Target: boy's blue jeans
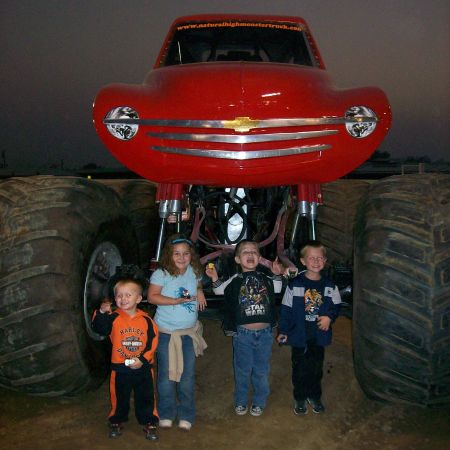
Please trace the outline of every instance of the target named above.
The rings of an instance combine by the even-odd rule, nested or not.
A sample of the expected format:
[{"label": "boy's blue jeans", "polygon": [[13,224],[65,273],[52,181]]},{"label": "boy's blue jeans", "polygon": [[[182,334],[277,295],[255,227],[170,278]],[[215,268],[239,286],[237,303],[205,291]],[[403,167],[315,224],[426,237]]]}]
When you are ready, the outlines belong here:
[{"label": "boy's blue jeans", "polygon": [[171,335],[164,333],[160,333],[157,351],[158,369],[157,385],[158,395],[158,399],[157,408],[160,419],[179,420],[185,420],[191,423],[194,422],[196,412],[195,407],[195,355],[192,338],[188,336],[182,336],[183,364],[183,372],[179,383],[169,380],[169,361],[168,346]]},{"label": "boy's blue jeans", "polygon": [[273,338],[272,331],[270,326],[261,330],[250,330],[240,326],[237,330],[237,335],[233,337],[235,388],[235,406],[247,406],[249,391],[251,384],[253,389],[253,396],[252,405],[264,408],[270,391],[269,382],[270,362],[272,351]]}]

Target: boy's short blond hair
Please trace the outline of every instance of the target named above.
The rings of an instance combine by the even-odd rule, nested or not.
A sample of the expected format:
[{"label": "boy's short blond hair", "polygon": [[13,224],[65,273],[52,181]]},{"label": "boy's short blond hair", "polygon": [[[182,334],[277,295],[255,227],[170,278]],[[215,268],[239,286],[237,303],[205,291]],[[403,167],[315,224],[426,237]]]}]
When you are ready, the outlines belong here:
[{"label": "boy's short blond hair", "polygon": [[322,252],[324,257],[326,257],[326,252],[327,254],[326,248],[320,241],[314,240],[310,240],[312,241],[309,241],[301,247],[300,253],[300,257],[305,259],[308,250],[309,248],[313,248],[320,249]]},{"label": "boy's short blond hair", "polygon": [[246,244],[250,244],[254,246],[259,254],[260,254],[258,243],[254,241],[249,239],[245,239],[245,240],[240,241],[235,248],[235,257],[239,257],[241,253],[242,249],[242,247]]},{"label": "boy's short blond hair", "polygon": [[142,284],[138,281],[134,279],[120,279],[120,280],[116,282],[113,288],[114,295],[116,294],[116,290],[117,288],[129,283],[133,284],[139,288],[139,295],[143,295],[144,288]]}]

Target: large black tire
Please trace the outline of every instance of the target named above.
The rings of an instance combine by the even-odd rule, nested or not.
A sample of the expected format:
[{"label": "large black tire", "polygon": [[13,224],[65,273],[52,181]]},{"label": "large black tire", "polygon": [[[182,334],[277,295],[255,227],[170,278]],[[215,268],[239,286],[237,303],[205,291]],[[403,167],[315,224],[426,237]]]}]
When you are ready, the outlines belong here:
[{"label": "large black tire", "polygon": [[107,363],[105,347],[107,340],[102,340],[89,329],[90,316],[102,297],[102,288],[108,278],[122,262],[135,262],[136,244],[119,197],[111,189],[97,183],[79,178],[59,178],[47,176],[25,178],[13,178],[0,182],[0,204],[2,211],[0,226],[1,245],[0,252],[0,386],[33,394],[51,396],[73,394],[89,389],[99,383],[106,376]]},{"label": "large black tire", "polygon": [[434,407],[450,406],[450,175],[427,174],[423,175],[397,176],[385,179],[372,185],[357,221],[356,231],[354,308],[353,323],[354,361],[356,376],[363,390],[369,397],[389,401]]},{"label": "large black tire", "polygon": [[317,231],[317,237],[324,244],[327,249],[327,256],[329,264],[336,265],[352,266],[353,260],[354,238],[354,228],[357,209],[364,195],[366,194],[370,184],[369,180],[349,180],[343,179],[322,185],[323,204],[318,208]]},{"label": "large black tire", "polygon": [[154,256],[156,239],[158,234],[159,218],[158,208],[155,207],[156,189],[156,184],[147,180],[141,179],[132,179],[128,180],[97,180],[110,187],[119,195],[126,210],[127,216],[131,222],[138,242],[139,256],[140,263],[143,268],[148,268],[150,260]]}]

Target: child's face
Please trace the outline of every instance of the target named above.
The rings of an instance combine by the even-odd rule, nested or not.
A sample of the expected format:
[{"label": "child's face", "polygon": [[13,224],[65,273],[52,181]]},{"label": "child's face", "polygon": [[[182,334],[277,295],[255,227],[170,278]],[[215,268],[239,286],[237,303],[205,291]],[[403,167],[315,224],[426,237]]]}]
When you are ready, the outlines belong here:
[{"label": "child's face", "polygon": [[261,257],[257,245],[253,243],[245,243],[241,246],[239,256],[236,256],[235,259],[236,263],[240,265],[243,272],[255,270],[259,262]]},{"label": "child's face", "polygon": [[191,262],[191,251],[190,246],[186,243],[174,244],[172,254],[173,261],[180,274],[184,274]]},{"label": "child's face", "polygon": [[115,301],[118,307],[128,313],[133,314],[136,310],[137,304],[141,302],[142,298],[141,289],[137,284],[131,282],[127,282],[122,284],[117,285],[115,289]]},{"label": "child's face", "polygon": [[326,262],[326,258],[323,253],[323,250],[319,248],[307,247],[306,251],[306,255],[300,259],[301,263],[306,267],[307,271],[318,274],[322,271],[324,267]]}]

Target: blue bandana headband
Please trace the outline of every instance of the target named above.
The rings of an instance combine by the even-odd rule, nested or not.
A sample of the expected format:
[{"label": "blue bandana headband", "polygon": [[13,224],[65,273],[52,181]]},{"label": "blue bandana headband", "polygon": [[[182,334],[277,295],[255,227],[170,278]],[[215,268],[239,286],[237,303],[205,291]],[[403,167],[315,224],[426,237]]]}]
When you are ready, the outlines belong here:
[{"label": "blue bandana headband", "polygon": [[192,241],[186,238],[178,238],[171,241],[172,246],[173,245],[181,243],[185,243],[189,245],[189,246],[193,246],[193,245]]}]

